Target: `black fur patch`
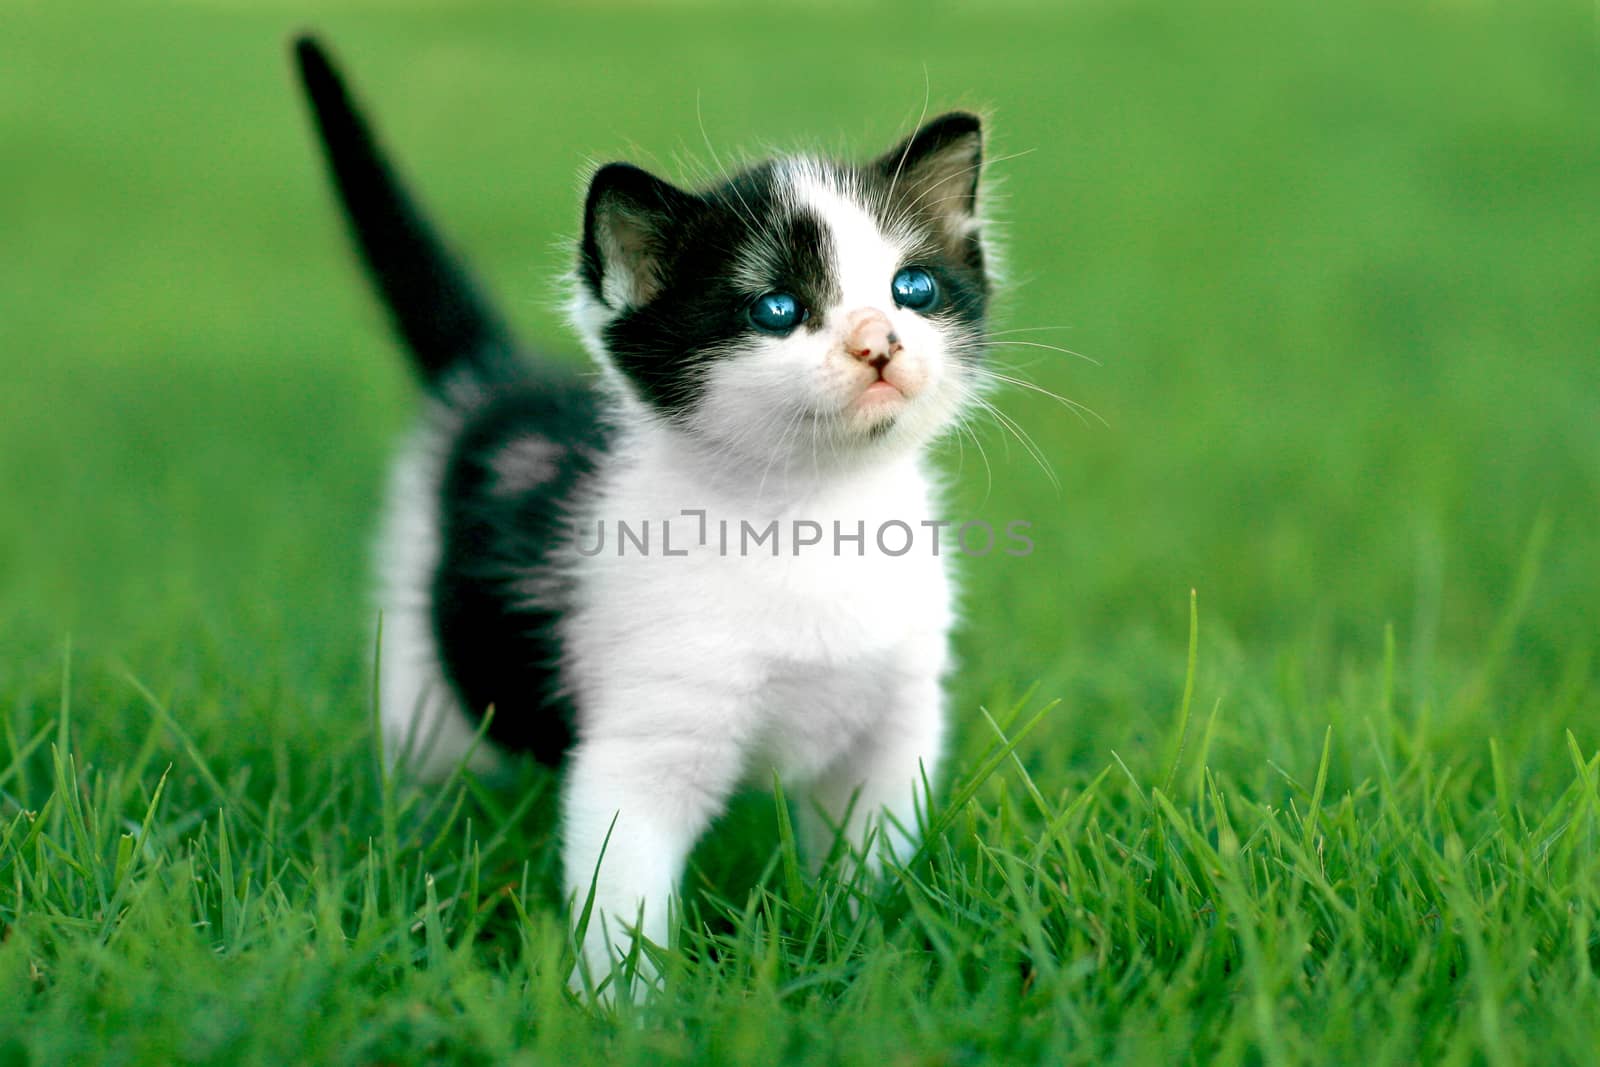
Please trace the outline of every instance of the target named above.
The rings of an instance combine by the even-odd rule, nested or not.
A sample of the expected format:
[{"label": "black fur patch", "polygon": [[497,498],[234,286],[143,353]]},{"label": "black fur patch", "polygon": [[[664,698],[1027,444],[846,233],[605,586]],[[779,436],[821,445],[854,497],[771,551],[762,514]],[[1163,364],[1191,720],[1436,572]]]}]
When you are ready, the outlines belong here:
[{"label": "black fur patch", "polygon": [[[573,740],[573,711],[561,680],[562,645],[557,623],[567,610],[567,589],[550,563],[571,536],[567,509],[605,447],[607,434],[594,393],[583,381],[551,378],[497,391],[493,400],[473,416],[453,443],[441,490],[442,550],[433,585],[433,625],[445,673],[465,709],[475,718],[495,707],[488,735],[506,748],[531,752],[540,762],[556,766]],[[502,461],[507,448],[533,436],[556,444],[550,477],[507,492]]]},{"label": "black fur patch", "polygon": [[[604,341],[614,361],[649,403],[668,416],[684,413],[702,398],[706,366],[738,341],[755,333],[746,315],[750,302],[764,290],[751,292],[732,278],[734,265],[753,256],[773,267],[767,287],[791,292],[810,307],[822,307],[837,289],[829,268],[831,257],[826,229],[812,216],[795,212],[781,201],[770,163],[739,174],[731,182],[699,194],[649,192],[653,203],[672,203],[672,208],[649,219],[658,228],[651,243],[665,251],[658,262],[658,287],[649,301],[624,311],[605,328]],[[603,273],[619,266],[600,263],[600,242],[593,233],[585,233],[579,271],[595,298],[604,300]],[[595,180],[608,180],[609,166]]]}]

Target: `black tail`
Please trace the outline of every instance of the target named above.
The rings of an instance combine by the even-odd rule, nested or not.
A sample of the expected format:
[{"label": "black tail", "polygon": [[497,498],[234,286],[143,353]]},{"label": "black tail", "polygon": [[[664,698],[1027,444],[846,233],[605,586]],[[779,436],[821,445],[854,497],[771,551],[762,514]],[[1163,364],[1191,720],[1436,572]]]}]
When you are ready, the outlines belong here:
[{"label": "black tail", "polygon": [[413,354],[418,372],[430,387],[440,384],[441,377],[454,366],[469,366],[482,377],[499,378],[516,372],[516,345],[509,329],[465,270],[435,233],[385,157],[367,123],[354,106],[337,70],[317,40],[306,34],[293,42],[299,71],[318,128],[327,164],[370,279],[380,292],[395,329]]}]

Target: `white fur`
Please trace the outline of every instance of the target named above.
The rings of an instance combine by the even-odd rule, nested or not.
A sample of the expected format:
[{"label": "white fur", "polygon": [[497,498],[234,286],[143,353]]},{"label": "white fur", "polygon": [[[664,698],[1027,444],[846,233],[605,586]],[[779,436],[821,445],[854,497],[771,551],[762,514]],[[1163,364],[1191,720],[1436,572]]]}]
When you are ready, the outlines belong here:
[{"label": "white fur", "polygon": [[[380,627],[379,708],[387,758],[424,781],[440,781],[452,773],[472,745],[477,729],[461,709],[443,675],[433,634],[431,588],[440,553],[438,503],[446,447],[459,426],[459,415],[443,404],[434,404],[392,466],[386,514],[378,546]],[[494,772],[504,763],[502,754],[486,743],[475,750],[469,767],[480,773]]]}]

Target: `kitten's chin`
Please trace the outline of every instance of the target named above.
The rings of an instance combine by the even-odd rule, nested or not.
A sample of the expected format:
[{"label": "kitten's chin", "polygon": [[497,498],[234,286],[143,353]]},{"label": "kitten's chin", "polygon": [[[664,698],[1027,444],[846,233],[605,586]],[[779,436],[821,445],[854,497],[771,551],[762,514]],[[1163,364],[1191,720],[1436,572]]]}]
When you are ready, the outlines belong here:
[{"label": "kitten's chin", "polygon": [[881,437],[910,404],[910,399],[904,391],[886,379],[880,379],[869,384],[848,403],[841,413],[847,428],[871,438]]}]

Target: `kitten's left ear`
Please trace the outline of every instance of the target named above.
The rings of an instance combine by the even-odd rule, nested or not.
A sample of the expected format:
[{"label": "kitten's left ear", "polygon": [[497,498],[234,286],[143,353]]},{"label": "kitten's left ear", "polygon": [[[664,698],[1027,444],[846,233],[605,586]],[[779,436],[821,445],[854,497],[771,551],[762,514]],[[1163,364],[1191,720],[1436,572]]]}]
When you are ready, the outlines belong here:
[{"label": "kitten's left ear", "polygon": [[903,142],[877,160],[875,166],[890,182],[893,206],[935,223],[948,241],[961,244],[977,230],[976,200],[983,159],[982,120],[968,112],[950,112],[928,121]]}]

